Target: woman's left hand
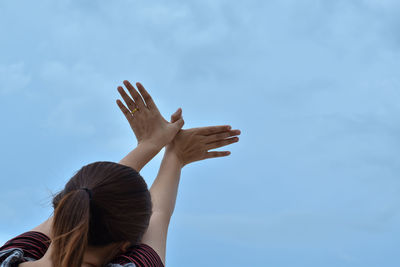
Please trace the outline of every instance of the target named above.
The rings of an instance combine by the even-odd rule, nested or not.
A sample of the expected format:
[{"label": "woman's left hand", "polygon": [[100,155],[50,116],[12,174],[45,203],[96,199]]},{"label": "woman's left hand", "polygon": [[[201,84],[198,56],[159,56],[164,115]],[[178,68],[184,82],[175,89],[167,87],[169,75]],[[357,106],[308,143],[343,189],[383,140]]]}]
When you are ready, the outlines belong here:
[{"label": "woman's left hand", "polygon": [[159,149],[170,143],[177,133],[182,127],[184,123],[183,119],[181,115],[182,111],[180,107],[173,115],[180,118],[172,124],[163,118],[149,93],[146,90],[138,81],[136,84],[138,91],[126,80],[123,82],[131,96],[131,97],[124,91],[123,87],[119,86],[118,91],[126,103],[127,107],[118,99],[116,102],[128,121],[136,137],[139,144],[146,143],[155,146]]}]

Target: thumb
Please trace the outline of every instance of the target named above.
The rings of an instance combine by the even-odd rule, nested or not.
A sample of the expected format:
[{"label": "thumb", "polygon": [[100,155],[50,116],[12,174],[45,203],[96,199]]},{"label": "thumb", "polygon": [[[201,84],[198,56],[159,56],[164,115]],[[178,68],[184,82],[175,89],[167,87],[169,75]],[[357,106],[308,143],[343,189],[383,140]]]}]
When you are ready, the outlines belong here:
[{"label": "thumb", "polygon": [[174,123],[179,120],[180,117],[181,119],[182,114],[182,110],[183,109],[179,108],[178,109],[175,113],[171,115],[171,123]]},{"label": "thumb", "polygon": [[184,121],[182,117],[180,117],[180,118],[172,124],[179,130],[183,127],[184,123]]}]

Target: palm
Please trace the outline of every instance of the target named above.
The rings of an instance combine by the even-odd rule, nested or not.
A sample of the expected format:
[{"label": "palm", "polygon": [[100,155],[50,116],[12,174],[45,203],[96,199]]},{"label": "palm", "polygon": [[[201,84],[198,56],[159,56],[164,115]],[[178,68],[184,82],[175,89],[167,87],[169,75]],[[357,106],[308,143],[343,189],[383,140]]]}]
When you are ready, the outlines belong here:
[{"label": "palm", "polygon": [[[171,123],[164,119],[151,97],[146,90],[140,83],[136,83],[138,91],[127,81],[123,81],[131,96],[130,98],[122,87],[118,87],[118,90],[125,102],[127,106],[126,108],[119,99],[117,103],[127,119],[137,139],[138,143],[145,142],[150,142],[158,146],[162,147],[170,142],[183,125],[183,119],[179,119],[173,123]],[[179,109],[175,114],[180,113],[181,109]]]}]

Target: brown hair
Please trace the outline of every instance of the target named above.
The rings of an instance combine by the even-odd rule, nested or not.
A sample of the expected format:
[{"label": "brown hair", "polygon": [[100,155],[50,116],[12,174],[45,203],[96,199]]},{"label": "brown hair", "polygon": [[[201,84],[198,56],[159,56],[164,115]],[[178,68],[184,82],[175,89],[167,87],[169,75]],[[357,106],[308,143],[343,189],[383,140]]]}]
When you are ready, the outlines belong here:
[{"label": "brown hair", "polygon": [[54,248],[52,255],[53,266],[62,267],[81,266],[87,246],[101,247],[116,242],[130,241],[132,245],[138,244],[147,228],[149,223],[152,208],[150,194],[146,183],[139,173],[129,167],[113,162],[95,162],[82,167],[69,181],[63,190],[56,195],[53,199],[54,215],[52,231],[53,237],[52,241]]}]

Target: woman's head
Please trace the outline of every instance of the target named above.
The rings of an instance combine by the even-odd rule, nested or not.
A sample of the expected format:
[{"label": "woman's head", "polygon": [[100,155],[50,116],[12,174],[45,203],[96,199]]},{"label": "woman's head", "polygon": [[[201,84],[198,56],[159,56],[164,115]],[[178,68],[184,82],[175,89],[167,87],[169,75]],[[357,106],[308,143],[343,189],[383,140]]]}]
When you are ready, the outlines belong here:
[{"label": "woman's head", "polygon": [[147,185],[139,173],[127,166],[111,162],[96,162],[83,167],[69,180],[64,189],[53,198],[54,215],[52,232],[54,249],[52,255],[53,264],[60,267],[79,266],[82,262],[84,253],[88,246],[95,247],[102,247],[115,243],[120,243],[128,241],[132,244],[139,243],[148,226],[151,214],[151,200]]}]

